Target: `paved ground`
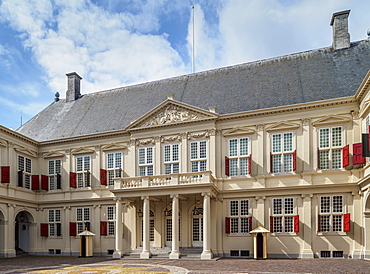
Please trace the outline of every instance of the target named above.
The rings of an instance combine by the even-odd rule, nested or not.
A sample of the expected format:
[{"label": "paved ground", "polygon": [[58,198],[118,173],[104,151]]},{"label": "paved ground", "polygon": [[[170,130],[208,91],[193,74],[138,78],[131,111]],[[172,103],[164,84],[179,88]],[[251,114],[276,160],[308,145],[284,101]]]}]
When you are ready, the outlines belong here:
[{"label": "paved ground", "polygon": [[265,273],[370,273],[370,261],[365,260],[345,259],[313,259],[279,260],[275,259],[265,260],[241,259],[221,259],[216,261],[182,260],[155,259],[145,260],[130,260],[126,259],[118,260],[113,260],[108,257],[99,257],[85,258],[53,256],[19,256],[15,258],[0,258],[0,269],[1,273],[67,273],[71,274],[84,273],[190,273]]}]

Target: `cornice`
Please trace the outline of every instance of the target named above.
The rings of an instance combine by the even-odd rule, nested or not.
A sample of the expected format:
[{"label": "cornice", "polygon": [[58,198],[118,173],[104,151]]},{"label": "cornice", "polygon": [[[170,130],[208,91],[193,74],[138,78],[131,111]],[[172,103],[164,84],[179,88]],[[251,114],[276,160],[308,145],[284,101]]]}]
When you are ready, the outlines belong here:
[{"label": "cornice", "polygon": [[6,134],[10,135],[16,138],[27,142],[33,145],[40,145],[38,144],[40,143],[35,140],[15,131],[0,125],[0,131],[5,133]]},{"label": "cornice", "polygon": [[222,121],[226,120],[246,118],[271,115],[279,113],[293,112],[312,109],[325,108],[329,106],[341,105],[354,103],[358,103],[354,96],[347,97],[325,100],[299,104],[263,109],[252,110],[248,111],[229,114],[224,114],[219,116],[218,121]]},{"label": "cornice", "polygon": [[370,70],[369,70],[364,78],[364,79],[360,85],[355,95],[355,97],[358,101],[362,101],[363,98],[366,92],[369,90],[370,86]]}]

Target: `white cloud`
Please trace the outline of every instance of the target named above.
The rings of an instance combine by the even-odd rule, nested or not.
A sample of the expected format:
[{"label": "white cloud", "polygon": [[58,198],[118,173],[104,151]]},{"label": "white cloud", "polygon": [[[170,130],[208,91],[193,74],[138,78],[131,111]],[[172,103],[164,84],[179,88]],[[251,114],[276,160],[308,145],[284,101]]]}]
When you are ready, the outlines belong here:
[{"label": "white cloud", "polygon": [[24,114],[32,116],[36,115],[38,113],[48,105],[47,103],[35,102],[29,102],[29,101],[25,104],[20,104],[16,103],[13,101],[0,96],[0,104],[12,108],[12,110],[16,110],[20,112],[22,111]]}]

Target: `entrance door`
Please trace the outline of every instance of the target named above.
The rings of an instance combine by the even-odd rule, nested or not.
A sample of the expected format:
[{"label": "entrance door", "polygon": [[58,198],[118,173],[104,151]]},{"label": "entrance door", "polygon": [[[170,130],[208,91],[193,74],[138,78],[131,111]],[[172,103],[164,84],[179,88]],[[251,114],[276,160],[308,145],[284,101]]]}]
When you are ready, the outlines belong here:
[{"label": "entrance door", "polygon": [[[149,221],[149,234],[150,246],[154,246],[154,218],[151,218]],[[143,220],[141,220],[141,240],[143,243],[143,233],[144,231]]]},{"label": "entrance door", "polygon": [[29,235],[30,223],[26,212],[21,212],[16,216],[15,225],[15,249],[17,254],[23,254],[28,253],[29,249]]},{"label": "entrance door", "polygon": [[192,222],[192,245],[195,247],[199,247],[203,246],[203,217],[193,217]]}]

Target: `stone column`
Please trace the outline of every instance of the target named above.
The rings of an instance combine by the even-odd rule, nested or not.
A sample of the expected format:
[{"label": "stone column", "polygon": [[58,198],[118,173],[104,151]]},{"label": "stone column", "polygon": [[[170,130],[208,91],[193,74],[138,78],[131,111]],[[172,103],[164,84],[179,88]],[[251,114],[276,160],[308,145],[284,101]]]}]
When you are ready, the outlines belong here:
[{"label": "stone column", "polygon": [[311,200],[313,196],[312,194],[302,194],[303,202],[303,215],[300,220],[303,220],[303,239],[302,258],[314,258],[314,255],[312,249],[312,232],[313,234],[312,228],[313,230],[312,223],[312,205]]},{"label": "stone column", "polygon": [[8,212],[6,230],[7,231],[6,236],[4,239],[5,242],[4,245],[5,250],[4,251],[6,257],[14,257],[16,256],[16,252],[14,248],[15,246],[15,216],[14,214],[16,205],[14,204],[7,204],[8,208]]},{"label": "stone column", "polygon": [[149,259],[151,254],[150,253],[150,237],[149,232],[150,234],[149,223],[149,219],[150,215],[149,213],[150,207],[149,200],[149,196],[142,196],[141,198],[143,201],[143,249],[141,255],[140,253],[140,258],[143,259]]},{"label": "stone column", "polygon": [[71,238],[69,230],[69,225],[71,221],[71,208],[70,206],[66,206],[62,209],[64,209],[64,219],[62,232],[65,232],[63,233],[62,234],[63,240],[65,244],[65,248],[63,254],[64,255],[70,256],[72,255],[71,244]]},{"label": "stone column", "polygon": [[203,199],[203,251],[201,255],[201,259],[212,259],[213,255],[210,249],[211,230],[211,226],[210,221],[211,221],[210,210],[210,193],[202,193]]},{"label": "stone column", "polygon": [[363,248],[362,243],[364,242],[363,239],[363,222],[362,224],[363,212],[360,210],[355,210],[362,208],[361,199],[361,193],[354,191],[353,193],[352,191],[353,202],[351,208],[352,208],[351,213],[351,232],[353,228],[353,233],[353,245],[353,249],[352,258],[357,259],[362,259],[363,257]]},{"label": "stone column", "polygon": [[179,195],[177,194],[173,194],[170,196],[172,199],[172,250],[169,256],[169,259],[178,259],[180,258],[179,245]]},{"label": "stone column", "polygon": [[120,259],[124,253],[122,250],[122,236],[123,232],[122,215],[122,203],[121,198],[116,198],[116,226],[115,245],[115,250],[113,254],[113,258],[118,259]]}]

